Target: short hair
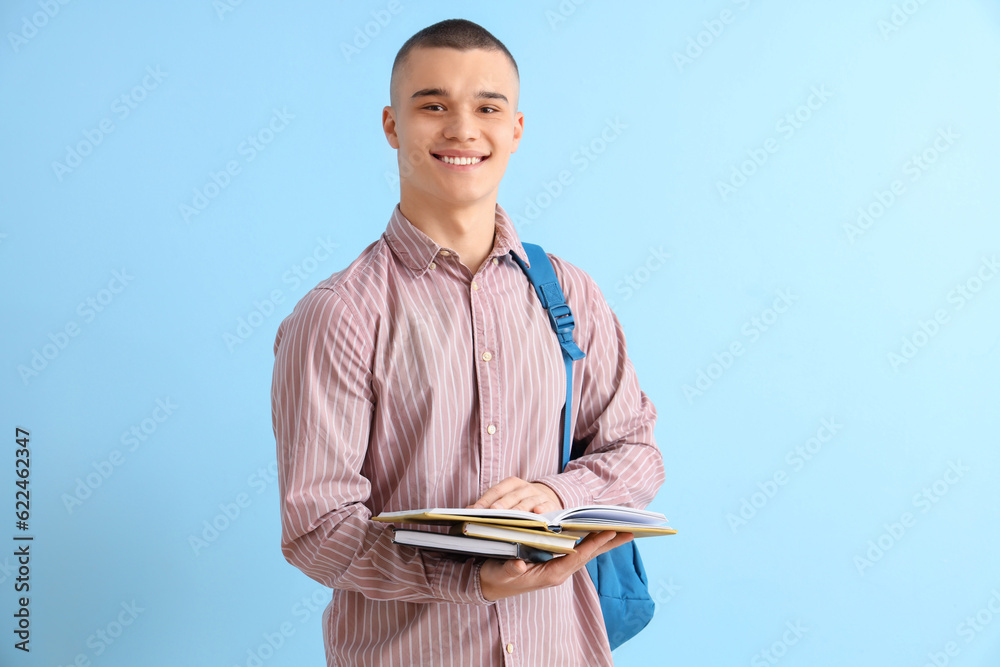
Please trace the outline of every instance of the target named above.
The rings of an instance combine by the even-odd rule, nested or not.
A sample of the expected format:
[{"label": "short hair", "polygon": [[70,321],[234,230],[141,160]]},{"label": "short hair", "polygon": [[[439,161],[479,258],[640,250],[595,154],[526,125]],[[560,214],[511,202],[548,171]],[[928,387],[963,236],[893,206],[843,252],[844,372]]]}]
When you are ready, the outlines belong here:
[{"label": "short hair", "polygon": [[482,49],[490,51],[499,51],[505,55],[514,69],[516,77],[519,81],[519,71],[515,60],[503,43],[483,27],[473,22],[463,19],[447,19],[427,27],[414,34],[405,42],[396,55],[391,72],[391,80],[414,48],[451,48],[463,51],[474,49]]}]

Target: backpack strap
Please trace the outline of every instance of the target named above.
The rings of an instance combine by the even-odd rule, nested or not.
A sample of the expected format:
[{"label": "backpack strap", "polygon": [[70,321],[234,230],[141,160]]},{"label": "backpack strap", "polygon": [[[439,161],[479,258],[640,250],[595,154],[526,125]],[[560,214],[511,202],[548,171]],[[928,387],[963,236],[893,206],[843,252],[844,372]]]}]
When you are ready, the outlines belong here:
[{"label": "backpack strap", "polygon": [[544,250],[536,244],[521,243],[527,256],[528,265],[511,250],[511,256],[528,277],[549,317],[550,323],[559,341],[562,351],[566,369],[567,391],[562,415],[563,429],[563,441],[560,472],[571,458],[572,438],[572,369],[573,361],[583,359],[585,355],[572,338],[575,322],[549,258]]}]

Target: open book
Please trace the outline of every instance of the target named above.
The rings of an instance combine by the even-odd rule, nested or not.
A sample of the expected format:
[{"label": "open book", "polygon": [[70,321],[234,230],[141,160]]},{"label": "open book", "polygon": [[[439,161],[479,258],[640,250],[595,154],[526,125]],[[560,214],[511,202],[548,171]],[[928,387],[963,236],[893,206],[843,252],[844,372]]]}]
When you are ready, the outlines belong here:
[{"label": "open book", "polygon": [[518,510],[448,508],[430,508],[382,513],[372,519],[380,522],[447,524],[458,522],[472,522],[480,524],[497,524],[553,532],[572,531],[584,533],[610,530],[633,533],[637,537],[676,534],[676,530],[668,527],[664,515],[655,512],[610,505],[589,505],[541,514]]}]

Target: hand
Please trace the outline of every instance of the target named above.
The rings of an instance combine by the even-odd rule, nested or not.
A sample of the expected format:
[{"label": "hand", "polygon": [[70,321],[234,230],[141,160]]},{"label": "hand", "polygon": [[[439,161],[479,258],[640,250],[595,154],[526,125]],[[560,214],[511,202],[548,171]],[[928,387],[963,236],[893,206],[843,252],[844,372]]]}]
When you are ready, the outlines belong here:
[{"label": "hand", "polygon": [[480,568],[480,585],[484,597],[491,601],[539,589],[562,584],[575,572],[584,567],[589,560],[605,552],[629,542],[635,537],[630,533],[616,533],[612,531],[604,531],[599,533],[591,533],[578,544],[575,552],[543,563],[529,563],[519,559],[502,560],[496,559],[487,559]]},{"label": "hand", "polygon": [[558,495],[549,487],[541,483],[529,483],[517,477],[509,477],[487,490],[483,496],[466,509],[514,509],[542,513],[563,509]]}]

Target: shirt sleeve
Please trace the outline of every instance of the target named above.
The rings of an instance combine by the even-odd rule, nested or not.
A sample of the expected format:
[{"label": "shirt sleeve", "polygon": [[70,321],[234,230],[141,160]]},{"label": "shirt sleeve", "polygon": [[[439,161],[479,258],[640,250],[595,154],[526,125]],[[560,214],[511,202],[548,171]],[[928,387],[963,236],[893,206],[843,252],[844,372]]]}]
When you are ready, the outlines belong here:
[{"label": "shirt sleeve", "polygon": [[[574,363],[574,405],[576,412],[573,441],[587,444],[583,455],[569,462],[564,472],[537,479],[554,490],[566,508],[591,504],[607,504],[643,508],[651,502],[665,478],[662,456],[655,442],[654,429],[657,413],[650,399],[640,388],[635,370],[628,356],[623,328],[593,280],[581,270],[555,258],[554,265],[561,270],[563,285],[574,284],[582,292],[571,306],[577,321],[577,341],[586,354],[585,358]],[[581,308],[583,318],[575,314]]]},{"label": "shirt sleeve", "polygon": [[328,587],[359,592],[369,599],[414,602],[442,602],[490,604],[481,593],[477,560],[462,561],[391,543],[391,527],[370,521],[371,512],[364,502],[369,499],[371,484],[360,472],[367,450],[374,399],[371,384],[374,332],[363,322],[356,309],[338,293],[330,289],[315,289],[303,298],[279,328],[275,343],[275,361],[271,393],[273,426],[276,440],[282,529],[281,546],[285,558],[308,576]]}]

